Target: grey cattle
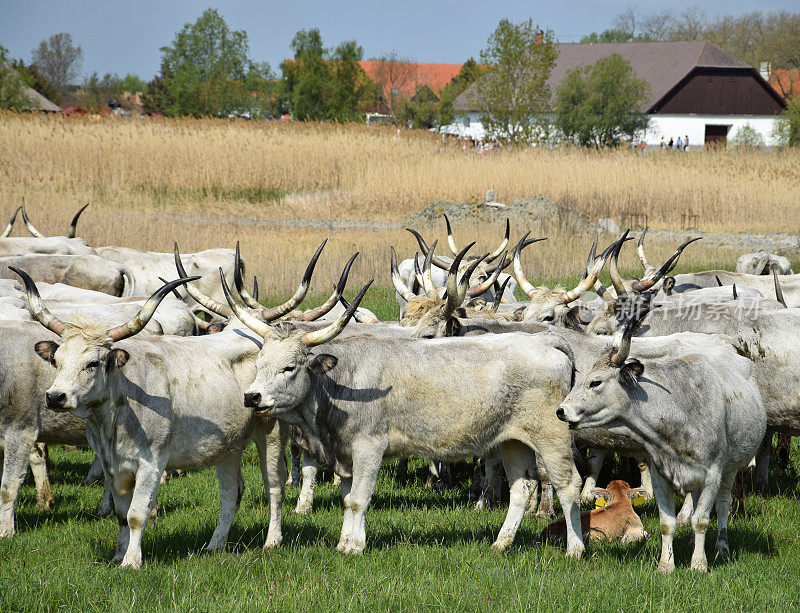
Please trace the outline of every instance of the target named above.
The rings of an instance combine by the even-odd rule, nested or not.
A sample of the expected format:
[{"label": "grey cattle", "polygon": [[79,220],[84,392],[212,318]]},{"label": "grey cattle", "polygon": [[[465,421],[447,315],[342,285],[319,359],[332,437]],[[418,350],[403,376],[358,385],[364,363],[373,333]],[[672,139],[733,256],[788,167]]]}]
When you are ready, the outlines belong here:
[{"label": "grey cattle", "polygon": [[[34,228],[27,217],[23,201],[23,206],[18,207],[0,238],[0,256],[15,255],[22,255],[32,253],[70,255],[82,255],[93,254],[94,250],[83,239],[75,238],[75,228],[80,215],[88,205],[83,206],[74,217],[70,226],[70,231],[67,236],[45,237]],[[29,237],[9,237],[17,215],[21,211],[26,226],[33,236]]]},{"label": "grey cattle", "polygon": [[221,333],[210,343],[212,337],[170,337],[130,338],[143,328],[166,293],[186,279],[170,282],[152,296],[133,320],[113,328],[83,319],[64,323],[47,311],[30,277],[21,271],[32,312],[39,322],[61,337],[61,344],[51,338],[35,345],[38,355],[55,366],[55,379],[45,394],[48,408],[86,418],[89,441],[101,461],[105,477],[111,484],[114,504],[120,527],[115,560],[125,567],[139,568],[142,562],[141,539],[164,469],[197,469],[215,465],[222,493],[219,523],[207,546],[211,551],[223,548],[242,494],[241,453],[250,440],[255,440],[260,455],[262,476],[270,492],[270,526],[265,547],[280,544],[280,506],[285,478],[281,455],[285,442],[285,431],[274,419],[254,417],[242,402],[243,391],[255,375],[254,362],[261,342],[238,329]]},{"label": "grey cattle", "polygon": [[274,329],[241,310],[229,294],[223,278],[223,286],[235,315],[266,340],[257,359],[257,377],[245,393],[245,403],[257,413],[272,415],[300,429],[304,446],[341,476],[345,513],[338,549],[344,553],[361,553],[366,545],[364,520],[383,458],[411,455],[452,460],[482,454],[499,447],[511,486],[511,502],[506,520],[493,546],[500,551],[510,546],[526,508],[536,470],[534,451],[539,455],[557,491],[569,523],[568,556],[580,556],[584,548],[580,534],[578,499],[580,478],[574,466],[568,430],[554,418],[555,407],[571,384],[572,362],[558,343],[521,334],[469,339],[448,339],[425,341],[410,339],[378,339],[356,335],[326,346],[330,353],[311,353],[311,348],[331,340],[343,329],[368,287],[363,288],[343,317],[322,330],[304,333],[287,326]]},{"label": "grey cattle", "polygon": [[691,568],[706,571],[705,535],[712,506],[716,505],[718,529],[715,551],[720,559],[729,557],[726,525],[736,471],[746,466],[758,449],[766,428],[766,412],[754,378],[752,362],[737,354],[728,342],[704,335],[699,342],[650,353],[636,351],[630,359],[632,316],[615,335],[611,349],[598,356],[595,364],[589,371],[579,375],[573,388],[558,410],[558,417],[575,429],[599,427],[632,437],[645,448],[652,471],[652,483],[660,514],[662,545],[659,571],[674,571],[673,536],[677,524],[672,490],[690,495],[695,509],[691,519],[695,540]]},{"label": "grey cattle", "polygon": [[[764,296],[775,296],[775,284],[774,279],[766,275],[754,275],[739,273],[732,273],[728,271],[713,270],[708,271],[675,275],[675,284],[672,292],[678,293],[689,292],[701,288],[717,287],[721,283],[725,286],[731,286],[735,284],[737,288],[747,288],[757,290]],[[794,274],[780,275],[780,283],[787,307],[800,307],[800,275]]]},{"label": "grey cattle", "polygon": [[101,292],[115,296],[129,297],[135,295],[136,291],[132,275],[125,267],[94,255],[60,255],[31,254],[27,255],[4,257],[0,258],[0,278],[11,279],[18,278],[9,268],[14,267],[29,271],[38,281],[48,283],[63,283],[77,287]]},{"label": "grey cattle", "polygon": [[735,272],[756,275],[770,275],[773,267],[777,267],[779,274],[784,275],[789,275],[794,274],[791,268],[791,264],[787,258],[761,250],[755,253],[745,254],[739,257],[736,264]]}]

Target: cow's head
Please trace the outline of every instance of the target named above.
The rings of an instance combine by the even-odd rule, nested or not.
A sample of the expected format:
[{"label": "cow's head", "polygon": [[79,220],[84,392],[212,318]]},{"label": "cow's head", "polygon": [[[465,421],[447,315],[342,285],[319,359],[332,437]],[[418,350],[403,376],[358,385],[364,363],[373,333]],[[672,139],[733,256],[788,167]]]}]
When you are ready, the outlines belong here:
[{"label": "cow's head", "polygon": [[590,493],[596,498],[603,497],[609,507],[618,501],[630,501],[640,494],[645,495],[644,488],[631,488],[629,484],[623,480],[612,480],[606,488],[593,488]]},{"label": "cow's head", "polygon": [[559,419],[569,424],[570,428],[587,428],[604,426],[621,418],[626,412],[639,385],[639,381],[644,371],[644,365],[637,359],[629,357],[632,331],[649,310],[650,302],[636,304],[640,310],[629,315],[615,333],[610,351],[598,360],[590,370],[580,377],[559,407],[556,414]]},{"label": "cow's head", "polygon": [[263,338],[264,342],[256,360],[257,373],[256,378],[244,394],[244,404],[258,414],[270,414],[295,425],[300,425],[304,422],[302,408],[311,391],[314,379],[335,367],[338,360],[330,354],[312,352],[312,348],[330,341],[340,333],[354,314],[372,281],[366,284],[341,317],[326,327],[312,332],[298,331],[293,324],[283,323],[273,326],[261,320],[236,302],[220,269],[222,286],[227,300],[234,314],[248,327]]},{"label": "cow's head", "polygon": [[166,284],[149,298],[135,317],[125,324],[112,327],[77,316],[66,323],[51,314],[44,304],[32,279],[23,271],[11,268],[24,280],[29,308],[33,317],[43,325],[61,337],[62,342],[42,341],[35,344],[35,352],[56,369],[56,377],[50,388],[46,391],[45,398],[48,408],[58,411],[70,411],[85,418],[91,409],[102,403],[108,396],[107,379],[112,371],[123,367],[130,357],[126,350],[114,346],[116,342],[137,334],[146,326],[162,299],[175,288],[199,277],[178,279]]}]

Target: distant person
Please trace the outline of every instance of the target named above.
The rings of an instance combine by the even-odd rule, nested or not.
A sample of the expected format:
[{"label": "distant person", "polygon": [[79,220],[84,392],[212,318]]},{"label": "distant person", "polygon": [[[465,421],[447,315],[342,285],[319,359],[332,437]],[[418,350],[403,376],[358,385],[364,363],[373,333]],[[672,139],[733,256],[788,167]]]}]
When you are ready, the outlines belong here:
[{"label": "distant person", "polygon": [[665,149],[666,143],[663,136],[662,135],[660,143],[660,147],[663,151],[664,147]]},{"label": "distant person", "polygon": [[674,141],[673,137],[670,137],[668,144],[668,149],[672,150],[674,147]]},{"label": "distant person", "polygon": [[684,151],[688,150],[689,143],[689,139],[687,134],[684,139]]},{"label": "distant person", "polygon": [[676,145],[676,150],[683,150],[683,142],[680,136],[679,135]]}]

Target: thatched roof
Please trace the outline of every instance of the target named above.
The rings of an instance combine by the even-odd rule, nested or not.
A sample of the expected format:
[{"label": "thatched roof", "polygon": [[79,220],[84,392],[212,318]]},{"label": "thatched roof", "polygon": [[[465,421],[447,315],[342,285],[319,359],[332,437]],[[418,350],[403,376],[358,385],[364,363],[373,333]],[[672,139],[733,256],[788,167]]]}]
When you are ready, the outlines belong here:
[{"label": "thatched roof", "polygon": [[60,112],[61,108],[38,92],[29,87],[23,85],[24,94],[30,99],[30,105],[23,110],[35,110],[53,112]]}]

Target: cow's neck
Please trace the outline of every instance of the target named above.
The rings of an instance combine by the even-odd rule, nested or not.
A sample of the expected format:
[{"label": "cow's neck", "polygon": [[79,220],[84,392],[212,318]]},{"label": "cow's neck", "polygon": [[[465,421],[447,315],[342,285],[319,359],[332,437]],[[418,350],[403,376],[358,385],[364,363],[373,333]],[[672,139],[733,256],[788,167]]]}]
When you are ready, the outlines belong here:
[{"label": "cow's neck", "polygon": [[119,409],[108,398],[91,407],[87,420],[87,428],[91,431],[94,444],[97,448],[95,450],[106,472],[113,477],[114,473],[117,419]]}]

